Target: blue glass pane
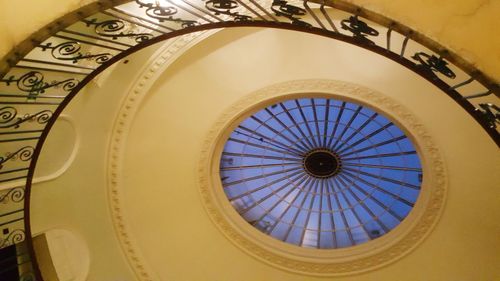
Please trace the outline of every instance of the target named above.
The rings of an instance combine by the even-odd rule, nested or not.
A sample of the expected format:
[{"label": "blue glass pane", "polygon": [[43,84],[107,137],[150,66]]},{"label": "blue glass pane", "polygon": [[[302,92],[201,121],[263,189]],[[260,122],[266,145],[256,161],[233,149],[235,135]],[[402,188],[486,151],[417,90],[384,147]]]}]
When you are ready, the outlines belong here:
[{"label": "blue glass pane", "polygon": [[354,246],[377,238],[391,231],[409,214],[419,195],[422,177],[422,170],[419,157],[412,142],[396,124],[372,109],[351,102],[321,98],[304,98],[283,101],[259,111],[238,124],[227,140],[220,159],[220,176],[225,193],[232,205],[241,216],[258,230],[284,242],[303,247],[330,249]]}]

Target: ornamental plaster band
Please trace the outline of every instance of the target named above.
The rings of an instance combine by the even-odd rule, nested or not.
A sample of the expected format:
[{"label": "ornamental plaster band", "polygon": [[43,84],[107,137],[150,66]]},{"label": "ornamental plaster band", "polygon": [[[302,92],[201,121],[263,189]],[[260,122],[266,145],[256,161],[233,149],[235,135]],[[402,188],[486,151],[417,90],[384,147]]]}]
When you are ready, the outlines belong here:
[{"label": "ornamental plaster band", "polygon": [[192,33],[166,41],[162,47],[158,50],[138,73],[127,93],[122,100],[120,108],[117,113],[110,140],[110,146],[107,163],[108,193],[108,199],[114,230],[127,261],[139,280],[144,281],[161,280],[147,264],[143,256],[129,227],[126,211],[122,203],[122,192],[121,188],[124,153],[126,146],[127,137],[136,114],[146,96],[153,85],[160,75],[186,51],[204,39],[217,32],[217,30],[210,30],[201,32]]},{"label": "ornamental plaster band", "polygon": [[[249,95],[228,109],[213,126],[205,141],[200,160],[199,172],[200,194],[208,214],[217,227],[228,239],[245,252],[254,257],[277,268],[308,275],[323,276],[349,275],[369,271],[389,264],[404,256],[417,246],[430,232],[440,216],[445,202],[447,180],[443,162],[437,147],[427,131],[417,118],[406,108],[389,98],[368,88],[339,81],[323,80],[304,80],[282,83],[265,88]],[[337,98],[358,103],[381,112],[397,124],[411,139],[415,145],[420,156],[424,175],[421,193],[414,208],[403,222],[389,233],[376,240],[357,246],[345,249],[323,250],[306,249],[284,244],[259,232],[243,220],[230,205],[222,189],[218,172],[218,159],[226,137],[232,130],[232,126],[263,106],[272,104],[287,97],[303,97],[306,96],[319,96]],[[163,71],[190,47],[208,36],[208,32],[202,34],[188,35],[172,41],[156,53],[137,77],[124,98],[113,129],[108,158],[108,198],[115,231],[128,262],[139,280],[160,280],[147,264],[128,225],[127,215],[122,203],[122,191],[120,187],[122,180],[122,166],[127,136],[136,113],[149,90]]]},{"label": "ornamental plaster band", "polygon": [[[376,269],[394,262],[414,249],[429,234],[441,215],[445,201],[447,185],[447,179],[443,160],[436,145],[423,125],[408,109],[387,96],[367,88],[346,82],[327,80],[301,80],[277,84],[252,93],[229,108],[221,116],[207,135],[201,154],[199,169],[199,190],[206,210],[212,220],[223,234],[238,247],[255,258],[278,268],[301,274],[320,276],[336,276],[356,274]],[[420,194],[413,208],[405,219],[390,232],[376,239],[360,245],[340,249],[322,250],[298,247],[277,240],[257,230],[242,218],[231,205],[223,190],[219,172],[220,156],[228,136],[241,121],[262,108],[286,99],[303,97],[316,97],[333,98],[357,103],[382,113],[401,128],[414,144],[420,157],[423,171],[423,179]]]}]

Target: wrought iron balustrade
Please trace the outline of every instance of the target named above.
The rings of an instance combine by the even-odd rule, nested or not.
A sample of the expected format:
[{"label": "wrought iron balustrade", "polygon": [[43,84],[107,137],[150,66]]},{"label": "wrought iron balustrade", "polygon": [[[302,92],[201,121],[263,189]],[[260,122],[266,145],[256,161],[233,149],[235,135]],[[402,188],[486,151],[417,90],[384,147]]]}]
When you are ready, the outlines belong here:
[{"label": "wrought iron balustrade", "polygon": [[8,189],[0,190],[0,276],[0,280],[17,280],[26,281],[35,280],[35,277],[31,262],[32,258],[29,252],[26,237],[26,233],[24,227],[25,211],[24,207],[25,191],[25,187],[16,187]]},{"label": "wrought iron balustrade", "polygon": [[[29,195],[37,158],[50,129],[63,109],[80,90],[100,72],[130,54],[152,44],[177,36],[201,30],[249,26],[292,30],[314,34],[349,43],[381,55],[406,67],[430,82],[440,89],[470,114],[498,145],[500,141],[498,130],[500,123],[500,109],[498,105],[500,86],[492,79],[444,47],[407,27],[380,15],[343,1],[319,0],[134,0],[115,6],[105,1],[85,7],[48,26],[15,49],[0,62],[0,186],[10,187],[0,189],[0,249],[26,243],[24,256],[33,257],[29,219]],[[34,260],[36,280],[42,280]],[[29,267],[32,258],[20,260]]]}]

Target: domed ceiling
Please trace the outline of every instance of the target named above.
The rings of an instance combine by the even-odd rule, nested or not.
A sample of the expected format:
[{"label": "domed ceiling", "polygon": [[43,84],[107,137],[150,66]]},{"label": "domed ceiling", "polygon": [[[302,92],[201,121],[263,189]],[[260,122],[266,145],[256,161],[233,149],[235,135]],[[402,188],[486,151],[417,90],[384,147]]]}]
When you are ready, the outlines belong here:
[{"label": "domed ceiling", "polygon": [[[470,186],[480,185],[487,189],[492,189],[493,166],[484,167],[485,161],[493,161],[486,145],[473,151],[460,149],[468,144],[477,141],[478,130],[459,108],[437,94],[434,87],[400,66],[360,49],[319,37],[287,31],[242,28],[220,31],[185,50],[179,58],[172,62],[168,47],[153,46],[131,57],[87,87],[86,94],[80,95],[68,111],[81,129],[81,144],[78,156],[70,169],[54,182],[40,184],[34,191],[34,229],[41,231],[55,225],[63,225],[81,234],[89,245],[92,255],[89,277],[93,280],[107,280],[111,276],[133,276],[129,266],[145,280],[312,280],[316,278],[277,268],[256,258],[227,239],[210,219],[202,203],[199,191],[198,166],[208,132],[215,126],[222,116],[233,119],[252,103],[245,102],[250,94],[268,86],[287,81],[310,79],[332,79],[359,84],[377,91],[408,108],[432,135],[444,158],[451,188],[443,217],[429,237],[408,255],[394,263],[364,274],[344,278],[348,280],[384,279],[396,275],[405,277],[426,276],[415,264],[426,264],[433,276],[475,275],[471,270],[457,270],[459,263],[482,260],[486,268],[495,255],[493,234],[480,226],[463,228],[464,223],[480,224],[472,216],[484,213],[481,207],[463,212],[463,204],[494,206],[493,198],[484,194],[481,199],[472,199]],[[465,260],[449,259],[465,250],[471,255]],[[42,203],[50,198],[54,204],[51,208],[44,207]],[[458,127],[445,120],[463,120]],[[434,265],[427,264],[429,252],[433,255]],[[467,176],[469,172],[483,176],[473,179]],[[443,111],[451,118],[442,120]],[[87,178],[75,183],[74,178]],[[464,167],[463,159],[470,159]],[[449,138],[459,134],[462,138]],[[259,48],[252,47],[258,41]]]},{"label": "domed ceiling", "polygon": [[[90,252],[90,265],[79,280],[325,280],[321,276],[343,275],[338,280],[393,280],[395,275],[405,280],[492,279],[498,275],[499,231],[496,187],[499,180],[498,149],[472,118],[434,86],[406,68],[368,51],[326,38],[289,31],[253,28],[234,28],[194,34],[153,45],[122,60],[89,83],[64,112],[47,141],[36,171],[32,196],[31,227],[35,235],[55,228],[69,230]],[[355,114],[357,104],[369,120],[373,109],[395,123],[414,143],[399,150],[418,154],[420,163],[414,159],[403,168],[413,169],[408,177],[376,175],[377,180],[421,188],[421,194],[390,196],[398,202],[408,201],[407,207],[392,209],[382,203],[383,196],[374,197],[401,218],[384,231],[382,215],[369,216],[387,235],[378,236],[371,228],[361,231],[365,238],[353,238],[354,228],[366,226],[361,223],[345,229],[348,242],[333,250],[320,249],[326,239],[296,239],[295,244],[309,247],[290,245],[264,234],[267,226],[252,220],[245,221],[231,205],[222,187],[229,178],[220,167],[223,144],[243,118],[290,98],[332,99],[333,107],[348,109]],[[470,40],[469,36],[455,36],[466,30],[480,38],[494,23],[496,4],[466,2],[452,4],[456,14],[435,18],[429,15],[421,26],[431,37],[442,38],[461,54],[493,75],[499,72],[494,57],[496,40]],[[349,165],[355,160],[334,140],[333,149],[318,146],[304,154],[300,167],[315,182],[348,172],[340,179],[332,180],[332,188],[351,178],[370,182],[372,170]],[[38,2],[25,9],[23,18],[8,12],[3,24],[15,35],[5,39],[0,53],[37,28]],[[416,3],[375,6],[403,21],[420,21],[420,9],[407,9]],[[349,226],[347,215],[361,222],[349,208],[364,205],[350,193],[337,194],[344,198],[332,201],[332,210],[346,210],[338,220]],[[423,65],[432,62],[432,57],[416,51],[410,42],[406,50]],[[66,9],[68,2],[47,10],[47,15]],[[320,90],[332,84],[338,85],[332,95]],[[343,135],[357,141],[351,130],[345,129]],[[447,2],[436,6],[436,10],[448,10]],[[406,46],[404,38],[395,36],[394,40]],[[60,249],[52,253],[62,258],[65,252]],[[451,23],[440,30],[443,18]],[[218,190],[219,194],[208,194],[207,189]],[[55,47],[43,44],[43,52]],[[408,10],[419,15],[406,17]],[[442,69],[446,77],[455,75]],[[286,1],[274,1],[285,7]],[[213,160],[217,165],[204,165]],[[418,210],[410,212],[409,205]]]}]

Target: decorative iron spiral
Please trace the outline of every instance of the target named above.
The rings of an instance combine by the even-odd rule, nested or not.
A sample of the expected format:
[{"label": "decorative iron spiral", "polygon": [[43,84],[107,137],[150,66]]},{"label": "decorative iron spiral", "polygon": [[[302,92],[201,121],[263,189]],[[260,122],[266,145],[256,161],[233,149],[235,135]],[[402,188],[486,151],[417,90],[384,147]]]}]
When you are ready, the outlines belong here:
[{"label": "decorative iron spiral", "polygon": [[89,59],[94,58],[95,62],[98,64],[102,64],[108,61],[112,58],[112,55],[108,53],[104,53],[104,54],[93,55],[89,55],[85,57]]},{"label": "decorative iron spiral", "polygon": [[23,201],[24,199],[25,194],[25,190],[24,187],[18,187],[11,189],[7,192],[3,194],[0,195],[0,203],[6,203],[10,202],[19,203]]},{"label": "decorative iron spiral", "polygon": [[[135,39],[136,43],[141,43],[151,39],[154,37],[153,35],[145,33],[142,33],[138,34],[132,34],[132,35]],[[129,33],[127,36],[131,36]]]},{"label": "decorative iron spiral", "polygon": [[209,10],[215,13],[215,15],[224,14],[232,17],[236,21],[248,21],[252,19],[250,16],[242,15],[235,11],[230,11],[239,7],[239,3],[233,0],[210,0],[206,2],[205,3],[205,7]]},{"label": "decorative iron spiral", "polygon": [[33,115],[29,115],[29,118],[34,119],[36,119],[37,123],[42,124],[44,124],[48,122],[52,116],[53,112],[49,110],[44,110],[42,111],[37,113]]},{"label": "decorative iron spiral", "polygon": [[365,22],[361,20],[359,20],[357,16],[351,16],[347,19],[345,19],[341,21],[341,25],[342,29],[346,30],[352,33],[353,33],[353,37],[365,42],[366,43],[371,44],[375,44],[375,43],[367,38],[367,36],[378,36],[379,32],[375,29],[371,27]]},{"label": "decorative iron spiral", "polygon": [[0,157],[0,171],[3,167],[3,164],[8,161],[11,160],[15,160],[18,158],[22,161],[27,161],[31,160],[32,157],[34,152],[34,147],[30,146],[26,146],[12,153],[7,153],[5,157]]},{"label": "decorative iron spiral", "polygon": [[118,38],[123,37],[133,38],[138,44],[151,39],[155,36],[153,34],[145,33],[135,33],[127,30],[131,27],[122,20],[115,19],[113,20],[107,20],[99,23],[97,19],[90,20],[83,20],[89,26],[95,26],[95,31],[98,35],[111,38],[116,41]]},{"label": "decorative iron spiral", "polygon": [[430,55],[423,52],[417,52],[411,57],[415,60],[418,61],[423,68],[427,70],[431,73],[438,72],[451,79],[456,79],[456,74],[447,66],[449,62],[447,62],[441,58],[439,58],[434,55]]},{"label": "decorative iron spiral", "polygon": [[21,229],[16,229],[8,234],[8,236],[3,239],[0,239],[0,249],[9,246],[23,242],[25,239],[25,231]]},{"label": "decorative iron spiral", "polygon": [[8,118],[8,119],[0,121],[0,128],[15,128],[15,129],[19,128],[21,124],[30,121],[36,121],[36,123],[41,124],[45,124],[49,121],[53,114],[53,112],[49,110],[44,110],[34,114],[26,114],[22,117],[17,117],[16,119],[17,114],[17,110],[13,109],[15,110],[10,112],[12,113],[16,113]]},{"label": "decorative iron spiral", "polygon": [[14,107],[8,106],[0,108],[0,124],[6,124],[12,121],[17,115],[17,111]]},{"label": "decorative iron spiral", "polygon": [[158,5],[152,5],[144,4],[145,7],[147,7],[146,12],[147,15],[153,18],[155,18],[161,20],[167,20],[171,18],[174,15],[178,13],[178,11],[176,7],[170,6],[167,7]]},{"label": "decorative iron spiral", "polygon": [[[10,76],[7,80],[3,80],[9,87],[12,83],[16,83],[17,88],[21,91],[29,93],[30,98],[36,98],[37,95],[42,94],[49,88],[56,88],[61,87],[64,91],[68,92],[74,89],[78,85],[79,81],[73,78],[65,79],[67,80],[58,81],[56,80],[49,83],[45,81],[43,73],[36,71],[30,71],[17,78],[14,76]],[[8,113],[1,111],[5,109],[12,110],[8,108],[10,107],[5,107],[0,110],[0,116],[3,118],[10,118]],[[49,48],[46,45],[45,48]]]},{"label": "decorative iron spiral", "polygon": [[30,121],[35,121],[39,124],[45,124],[49,121],[53,114],[53,112],[49,110],[44,110],[34,114],[26,114],[22,117],[17,117],[18,111],[13,107],[6,107],[0,108],[0,128],[19,128],[21,124]]},{"label": "decorative iron spiral", "polygon": [[70,42],[65,42],[60,44],[56,46],[52,49],[52,53],[55,58],[60,58],[64,57],[78,53],[81,49],[81,45],[78,42],[74,41],[68,41]]},{"label": "decorative iron spiral", "polygon": [[30,146],[26,146],[19,150],[14,153],[14,155],[18,155],[20,160],[23,161],[29,161],[33,155],[34,151],[34,148]]},{"label": "decorative iron spiral", "polygon": [[287,100],[263,109],[246,119],[232,132],[225,145],[220,162],[220,174],[224,190],[231,204],[246,221],[261,231],[277,239],[298,246],[327,249],[349,247],[367,242],[387,233],[396,227],[410,212],[420,192],[422,173],[419,157],[412,143],[402,130],[385,117],[369,108],[350,102],[321,98],[302,98],[304,99]]},{"label": "decorative iron spiral", "polygon": [[[66,41],[53,46],[53,43],[49,42],[44,45],[37,46],[43,50],[41,51],[51,50],[51,54],[53,58],[64,61],[72,61],[73,63],[77,63],[81,60],[87,59],[88,60],[94,60],[97,64],[102,64],[106,62],[114,56],[110,53],[101,53],[97,54],[87,53],[83,54],[81,51],[82,47],[80,43],[76,41]],[[51,87],[62,83],[60,82],[56,84],[49,84]],[[75,80],[73,79],[67,79],[70,80]]]},{"label": "decorative iron spiral", "polygon": [[[51,85],[62,85],[62,89],[66,92],[70,92],[72,90],[78,85],[79,81],[75,79],[66,79],[66,80],[58,82],[55,82]],[[108,61],[110,57],[106,56],[106,60],[102,62]]]},{"label": "decorative iron spiral", "polygon": [[123,30],[126,26],[126,25],[123,21],[119,20],[108,20],[98,24],[95,29],[98,34],[108,34]]},{"label": "decorative iron spiral", "polygon": [[34,89],[38,89],[42,88],[47,84],[45,83],[44,82],[44,77],[42,73],[35,71],[31,71],[21,76],[17,82],[17,87],[22,91],[28,92],[32,92]]},{"label": "decorative iron spiral", "polygon": [[70,42],[65,42],[58,45],[52,48],[52,56],[57,59],[64,60],[71,60],[75,63],[83,59],[90,59],[88,60],[94,59],[97,64],[102,64],[108,61],[112,56],[112,55],[108,53],[94,54],[83,54],[79,51],[81,51],[81,46],[79,42],[73,41],[68,41]]},{"label": "decorative iron spiral", "polygon": [[273,0],[272,4],[271,9],[277,16],[282,16],[288,18],[291,22],[293,24],[306,27],[311,27],[312,25],[306,22],[301,20],[301,17],[306,15],[307,11],[300,7],[290,4],[285,0]]},{"label": "decorative iron spiral", "polygon": [[146,8],[145,12],[147,16],[157,20],[161,22],[167,21],[179,23],[181,24],[182,28],[192,27],[198,25],[198,22],[195,20],[190,20],[179,18],[174,17],[178,12],[177,8],[173,6],[167,6],[166,7],[164,3],[160,3],[156,1],[134,0],[139,6],[139,8]]}]

